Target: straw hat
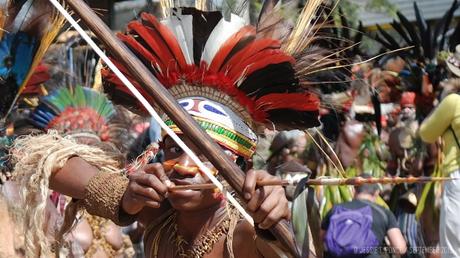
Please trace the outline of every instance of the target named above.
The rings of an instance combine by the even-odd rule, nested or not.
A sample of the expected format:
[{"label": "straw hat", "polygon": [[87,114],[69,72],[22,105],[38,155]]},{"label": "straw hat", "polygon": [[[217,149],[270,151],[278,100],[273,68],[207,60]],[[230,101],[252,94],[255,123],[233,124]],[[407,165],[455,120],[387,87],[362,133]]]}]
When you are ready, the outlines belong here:
[{"label": "straw hat", "polygon": [[458,45],[457,45],[455,49],[455,53],[450,54],[446,61],[447,66],[448,68],[455,76],[460,77],[460,44]]}]

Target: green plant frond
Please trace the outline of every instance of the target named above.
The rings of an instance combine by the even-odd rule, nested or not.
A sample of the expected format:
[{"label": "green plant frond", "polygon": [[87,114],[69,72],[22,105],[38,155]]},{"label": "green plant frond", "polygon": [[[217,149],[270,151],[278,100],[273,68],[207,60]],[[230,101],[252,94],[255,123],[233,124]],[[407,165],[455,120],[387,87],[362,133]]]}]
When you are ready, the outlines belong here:
[{"label": "green plant frond", "polygon": [[[434,204],[436,192],[436,187],[439,187],[441,184],[441,182],[428,182],[423,188],[421,196],[418,202],[418,204],[415,212],[417,220],[418,218],[419,220],[422,214],[425,210],[425,208],[428,204],[428,202],[432,202],[431,204],[434,208]],[[442,171],[440,168],[439,164],[436,164],[435,169],[434,167],[433,177],[437,177],[442,176]]]}]

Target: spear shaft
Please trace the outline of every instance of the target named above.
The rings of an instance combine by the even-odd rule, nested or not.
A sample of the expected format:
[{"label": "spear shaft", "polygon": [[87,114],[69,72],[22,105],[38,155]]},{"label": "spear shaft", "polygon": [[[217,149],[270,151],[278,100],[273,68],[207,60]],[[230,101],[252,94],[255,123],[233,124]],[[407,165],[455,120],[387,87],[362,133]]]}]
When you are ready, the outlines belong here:
[{"label": "spear shaft", "polygon": [[[413,183],[424,183],[440,181],[447,181],[460,179],[460,178],[438,177],[394,177],[372,178],[368,178],[355,177],[351,178],[334,178],[312,179],[307,180],[306,185],[350,185],[357,186],[365,184],[390,184]],[[212,184],[193,184],[191,185],[178,185],[169,188],[169,191],[192,190],[198,190],[215,189],[215,186]],[[265,181],[256,182],[258,186],[269,186],[273,185],[288,186],[297,185],[298,181],[286,180],[267,180]]]}]

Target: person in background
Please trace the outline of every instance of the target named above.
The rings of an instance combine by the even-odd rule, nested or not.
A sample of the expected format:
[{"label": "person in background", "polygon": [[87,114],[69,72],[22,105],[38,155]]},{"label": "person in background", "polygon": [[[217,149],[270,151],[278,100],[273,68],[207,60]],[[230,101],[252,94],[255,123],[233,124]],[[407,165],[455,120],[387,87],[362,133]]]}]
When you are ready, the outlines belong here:
[{"label": "person in background", "polygon": [[[354,200],[336,205],[328,212],[322,222],[321,229],[321,236],[325,244],[325,258],[350,257],[357,257],[374,258],[381,257],[384,252],[385,238],[387,237],[389,241],[390,253],[401,254],[406,253],[406,242],[399,228],[395,217],[389,210],[374,203],[379,194],[379,186],[375,184],[365,184],[354,188],[356,189]],[[370,178],[371,176],[363,173],[362,178]]]},{"label": "person in background", "polygon": [[[443,174],[452,178],[460,178],[460,166],[459,162],[460,146],[458,139],[460,132],[460,105],[457,104],[460,102],[460,95],[456,94],[460,88],[460,79],[450,79],[445,84],[444,90],[441,96],[442,100],[429,117],[424,120],[420,127],[419,134],[423,141],[430,143],[435,143],[440,136],[444,143],[442,148],[442,152],[444,156],[442,167]],[[457,217],[460,212],[460,182],[455,180],[445,182],[442,196],[440,222],[440,245],[442,252],[442,258],[460,257],[460,238],[458,234],[460,231],[460,222]]]}]

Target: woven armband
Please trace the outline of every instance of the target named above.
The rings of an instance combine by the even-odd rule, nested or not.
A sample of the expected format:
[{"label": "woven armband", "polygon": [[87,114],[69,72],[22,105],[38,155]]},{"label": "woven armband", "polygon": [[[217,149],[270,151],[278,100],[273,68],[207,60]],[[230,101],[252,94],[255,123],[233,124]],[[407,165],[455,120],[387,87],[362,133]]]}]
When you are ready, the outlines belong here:
[{"label": "woven armband", "polygon": [[128,215],[122,211],[121,206],[122,197],[127,187],[129,179],[117,173],[107,173],[101,172],[91,178],[85,190],[85,196],[83,202],[83,206],[90,214],[106,218],[112,220],[115,224],[123,226],[131,224],[135,220],[135,216]]}]

